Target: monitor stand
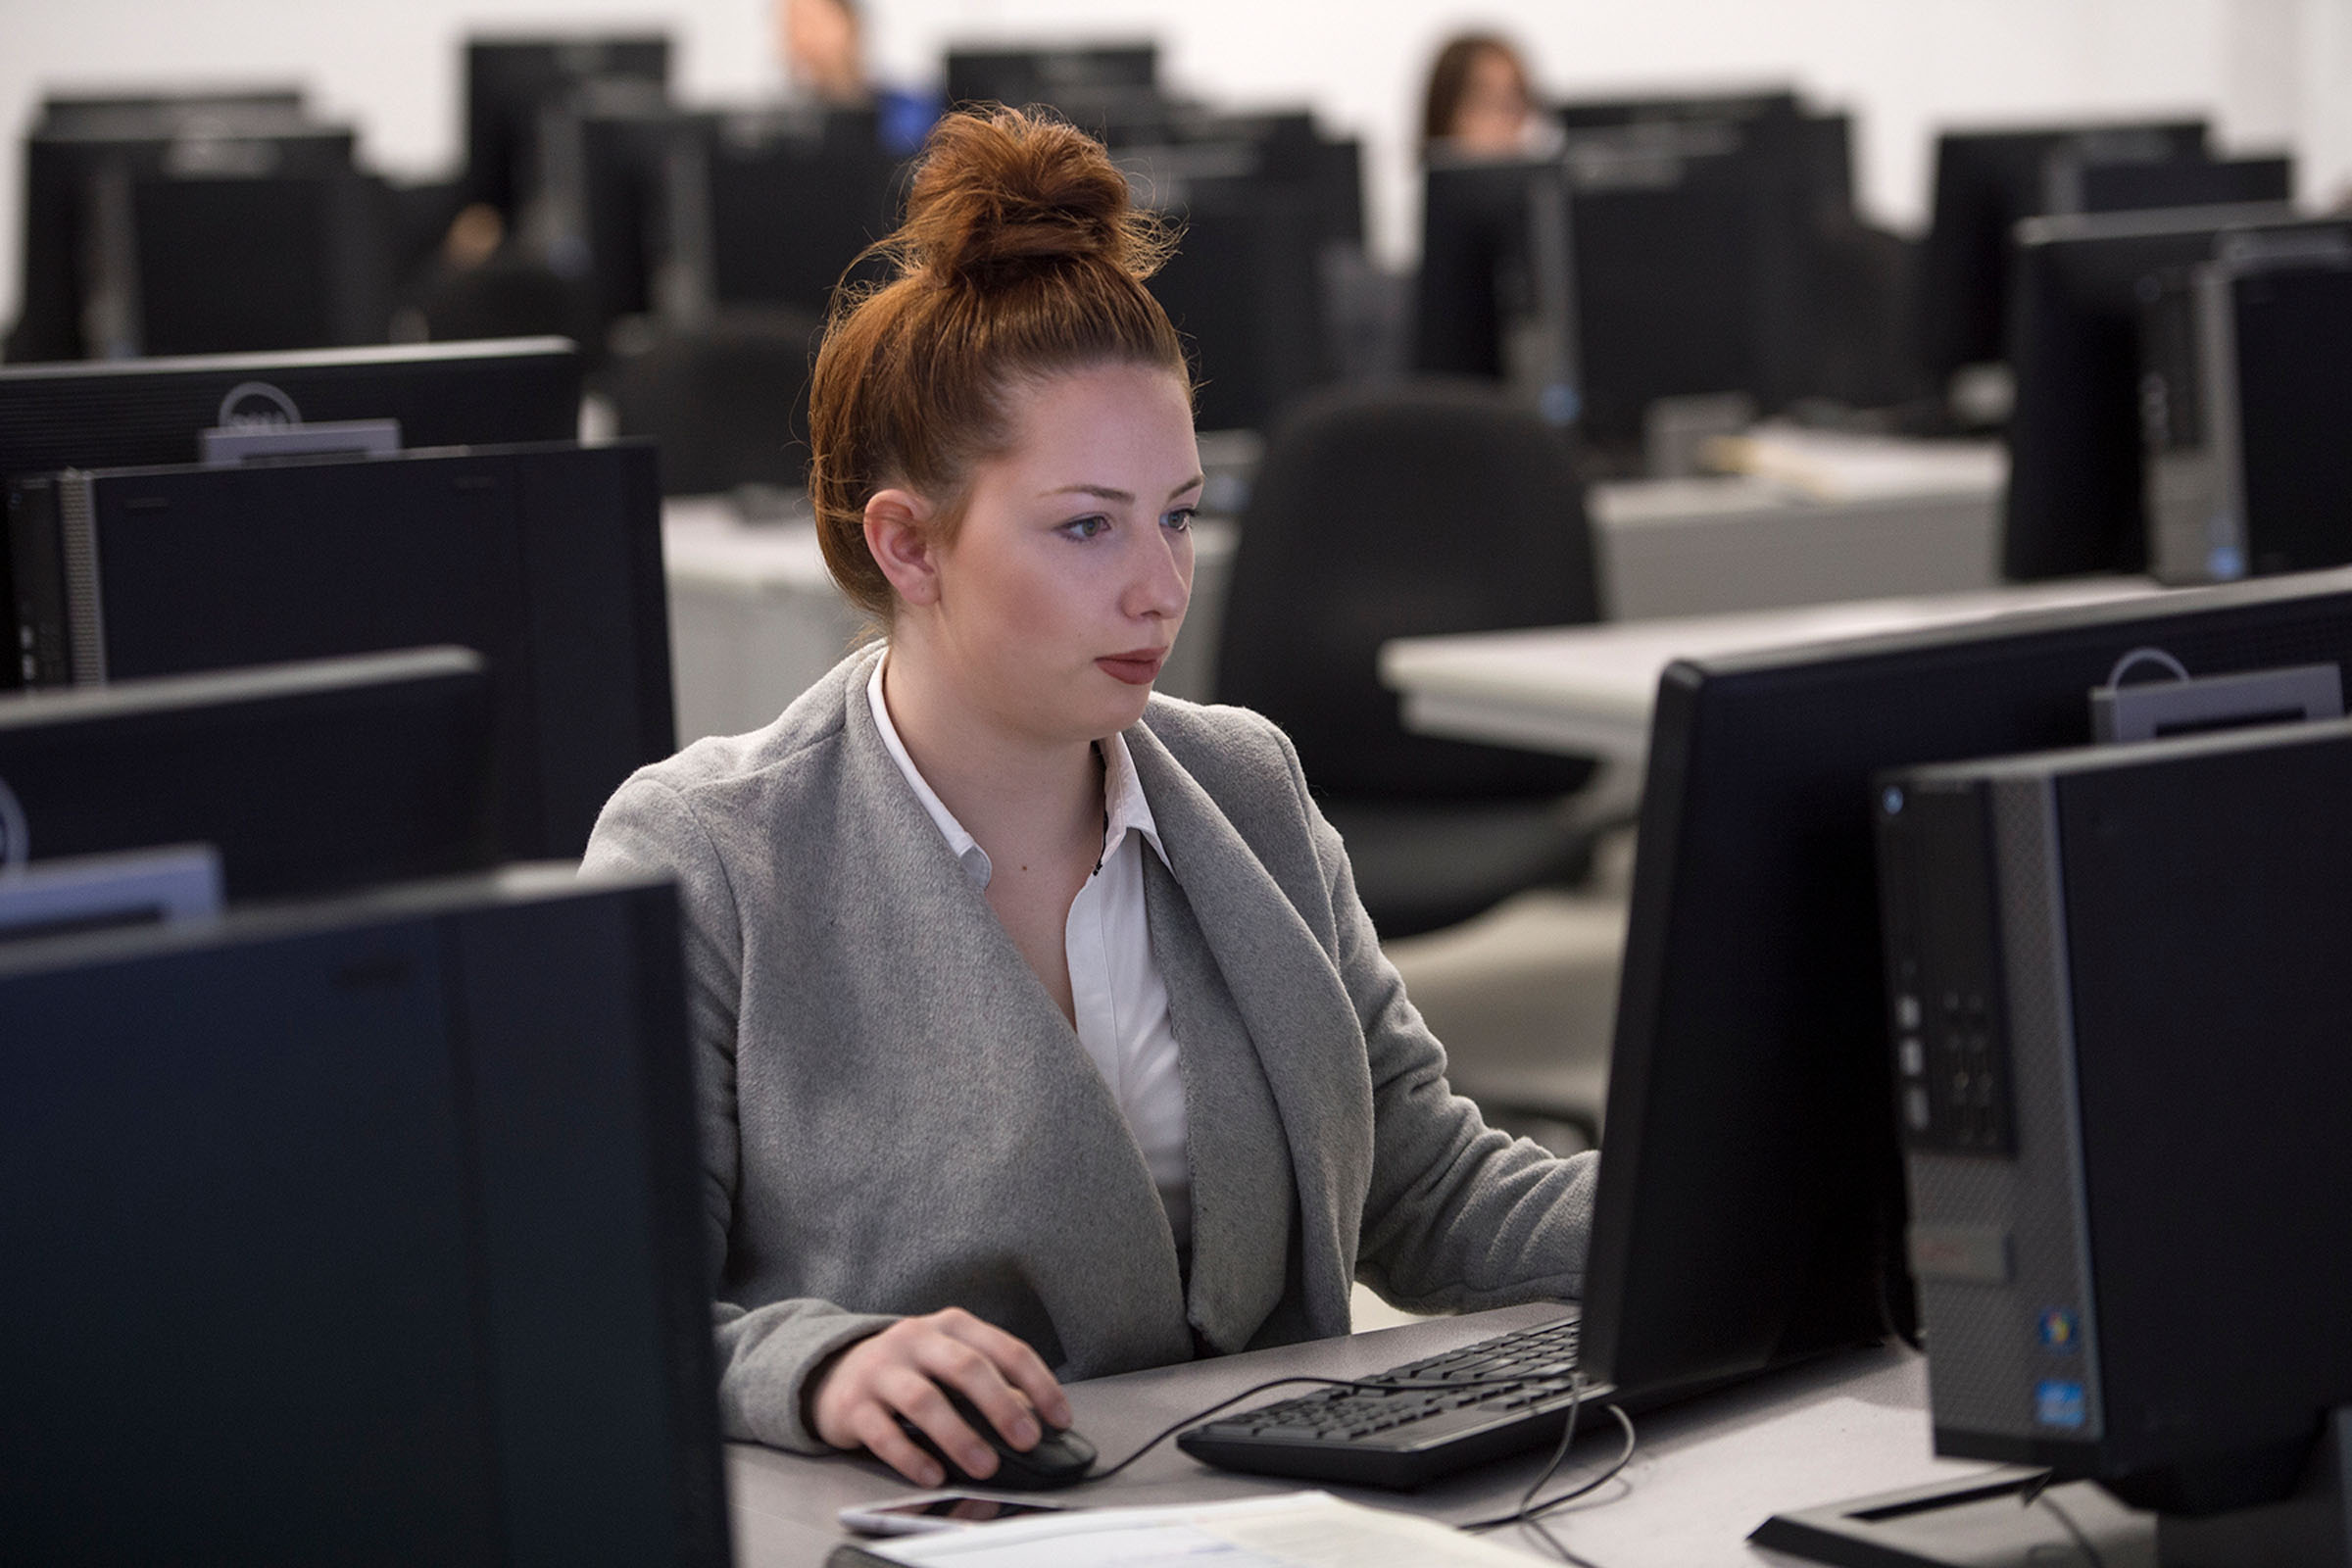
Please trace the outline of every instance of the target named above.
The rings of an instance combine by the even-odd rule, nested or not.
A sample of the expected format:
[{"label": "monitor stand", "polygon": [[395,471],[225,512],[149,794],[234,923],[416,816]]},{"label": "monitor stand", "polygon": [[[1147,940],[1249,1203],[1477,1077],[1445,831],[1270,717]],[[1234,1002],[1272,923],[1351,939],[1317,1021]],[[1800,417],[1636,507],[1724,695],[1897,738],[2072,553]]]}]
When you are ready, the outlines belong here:
[{"label": "monitor stand", "polygon": [[2330,1415],[2298,1491],[2281,1502],[2204,1517],[2156,1515],[2128,1507],[2090,1481],[2048,1486],[2042,1469],[1999,1468],[1972,1477],[1774,1515],[1749,1536],[1750,1544],[1836,1568],[2020,1568],[2058,1562],[2097,1563],[2103,1568],[2352,1568],[2352,1406]]}]

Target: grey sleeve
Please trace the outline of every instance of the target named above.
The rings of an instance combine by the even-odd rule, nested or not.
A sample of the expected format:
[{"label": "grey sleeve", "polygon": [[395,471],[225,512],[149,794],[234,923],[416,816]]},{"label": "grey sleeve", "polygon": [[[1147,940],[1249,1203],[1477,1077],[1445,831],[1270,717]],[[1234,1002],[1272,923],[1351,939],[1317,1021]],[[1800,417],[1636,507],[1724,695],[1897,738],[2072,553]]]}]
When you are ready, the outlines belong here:
[{"label": "grey sleeve", "polygon": [[[642,774],[624,783],[601,812],[582,860],[582,869],[666,874],[676,883],[680,906],[689,1027],[704,1175],[702,1198],[714,1295],[722,1295],[740,1167],[735,1062],[743,948],[740,917],[726,865],[689,799],[666,783]],[[808,1453],[830,1451],[805,1421],[805,1391],[809,1375],[832,1353],[895,1322],[892,1316],[855,1313],[818,1298],[795,1298],[748,1308],[719,1298],[713,1305],[724,1436]]]},{"label": "grey sleeve", "polygon": [[1534,1299],[1581,1297],[1597,1175],[1597,1152],[1563,1159],[1486,1126],[1476,1104],[1449,1090],[1444,1050],[1407,997],[1401,978],[1386,957],[1356,891],[1343,842],[1309,799],[1296,757],[1283,739],[1326,880],[1336,931],[1334,957],[1366,1038],[1375,1116],[1373,1163],[1358,1244],[1357,1276],[1387,1299],[1413,1310],[1471,1310]]}]

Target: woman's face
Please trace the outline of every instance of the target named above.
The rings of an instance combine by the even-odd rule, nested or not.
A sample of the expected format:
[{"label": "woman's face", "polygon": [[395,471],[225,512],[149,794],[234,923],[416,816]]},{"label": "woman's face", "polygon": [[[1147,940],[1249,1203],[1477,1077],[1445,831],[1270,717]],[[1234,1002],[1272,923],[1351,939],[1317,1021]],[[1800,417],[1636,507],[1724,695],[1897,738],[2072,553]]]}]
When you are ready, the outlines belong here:
[{"label": "woman's face", "polygon": [[1459,151],[1484,156],[1503,156],[1520,152],[1526,140],[1532,110],[1520,67],[1512,57],[1494,48],[1483,48],[1471,57],[1462,96],[1455,112],[1450,139]]},{"label": "woman's face", "polygon": [[1092,741],[1136,722],[1185,615],[1193,577],[1191,523],[1203,482],[1186,386],[1166,368],[1107,364],[1016,385],[1010,396],[1011,448],[974,466],[962,519],[952,540],[934,551],[937,602],[901,611],[926,616],[925,633],[962,700],[1013,734],[1042,742]]}]

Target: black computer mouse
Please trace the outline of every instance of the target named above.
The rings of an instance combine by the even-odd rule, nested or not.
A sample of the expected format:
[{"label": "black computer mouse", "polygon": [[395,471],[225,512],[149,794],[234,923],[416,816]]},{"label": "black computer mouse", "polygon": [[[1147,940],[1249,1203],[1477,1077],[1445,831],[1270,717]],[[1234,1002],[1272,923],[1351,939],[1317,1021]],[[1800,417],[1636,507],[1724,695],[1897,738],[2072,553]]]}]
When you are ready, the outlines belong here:
[{"label": "black computer mouse", "polygon": [[942,1463],[949,1485],[1020,1491],[1044,1491],[1068,1487],[1088,1478],[1098,1454],[1094,1445],[1073,1431],[1054,1429],[1040,1422],[1044,1434],[1036,1446],[1025,1451],[1012,1447],[984,1414],[958,1392],[942,1389],[956,1413],[999,1456],[999,1469],[987,1478],[969,1476],[905,1414],[897,1417],[900,1427],[911,1441]]}]

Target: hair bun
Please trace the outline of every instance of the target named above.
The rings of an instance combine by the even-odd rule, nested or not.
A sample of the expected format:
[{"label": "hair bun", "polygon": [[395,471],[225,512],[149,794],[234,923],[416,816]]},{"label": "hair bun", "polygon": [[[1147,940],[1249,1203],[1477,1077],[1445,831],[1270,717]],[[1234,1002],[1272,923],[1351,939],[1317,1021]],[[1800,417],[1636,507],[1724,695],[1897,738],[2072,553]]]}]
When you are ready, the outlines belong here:
[{"label": "hair bun", "polygon": [[1069,263],[1100,261],[1141,279],[1156,270],[1167,248],[1155,221],[1135,208],[1125,175],[1112,164],[1102,145],[1070,124],[1037,110],[997,109],[951,114],[934,128],[912,181],[905,222],[893,240],[904,270],[944,281],[993,282]]}]

